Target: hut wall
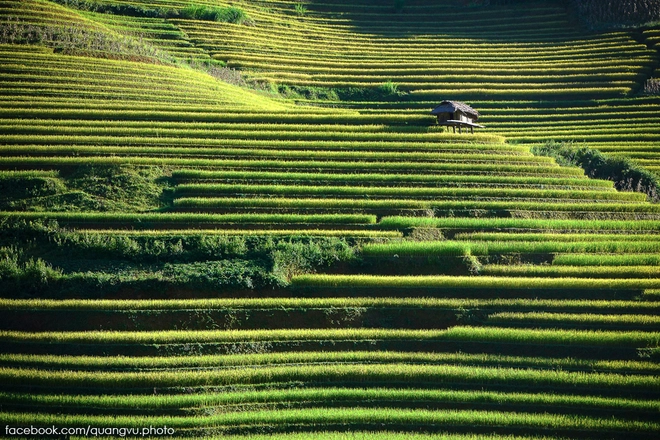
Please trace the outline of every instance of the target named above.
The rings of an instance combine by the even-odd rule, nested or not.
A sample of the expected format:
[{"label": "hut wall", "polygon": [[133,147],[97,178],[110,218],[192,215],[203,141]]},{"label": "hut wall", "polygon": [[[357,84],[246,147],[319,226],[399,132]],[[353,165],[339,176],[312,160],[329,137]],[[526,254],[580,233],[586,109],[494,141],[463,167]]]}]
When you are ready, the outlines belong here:
[{"label": "hut wall", "polygon": [[461,111],[457,110],[455,113],[455,119],[464,122],[472,122],[472,118],[468,115]]}]

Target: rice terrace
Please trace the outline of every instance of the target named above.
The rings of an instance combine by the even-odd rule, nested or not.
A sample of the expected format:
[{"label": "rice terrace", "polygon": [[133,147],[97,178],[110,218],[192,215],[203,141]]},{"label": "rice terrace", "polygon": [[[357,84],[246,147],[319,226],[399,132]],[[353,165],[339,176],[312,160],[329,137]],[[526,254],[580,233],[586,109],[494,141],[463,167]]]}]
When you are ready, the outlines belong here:
[{"label": "rice terrace", "polygon": [[0,0],[0,438],[178,438],[252,440],[578,440],[657,440],[660,434],[660,0]]}]

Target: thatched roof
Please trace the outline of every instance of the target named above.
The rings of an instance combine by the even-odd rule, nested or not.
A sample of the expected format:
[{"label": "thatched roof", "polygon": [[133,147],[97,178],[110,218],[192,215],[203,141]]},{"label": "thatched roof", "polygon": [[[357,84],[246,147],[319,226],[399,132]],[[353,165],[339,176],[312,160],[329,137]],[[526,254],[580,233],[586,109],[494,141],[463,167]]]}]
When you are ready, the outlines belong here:
[{"label": "thatched roof", "polygon": [[433,115],[437,115],[443,113],[454,113],[457,109],[468,115],[474,116],[475,119],[479,117],[479,113],[467,104],[457,101],[453,101],[445,100],[430,113]]}]

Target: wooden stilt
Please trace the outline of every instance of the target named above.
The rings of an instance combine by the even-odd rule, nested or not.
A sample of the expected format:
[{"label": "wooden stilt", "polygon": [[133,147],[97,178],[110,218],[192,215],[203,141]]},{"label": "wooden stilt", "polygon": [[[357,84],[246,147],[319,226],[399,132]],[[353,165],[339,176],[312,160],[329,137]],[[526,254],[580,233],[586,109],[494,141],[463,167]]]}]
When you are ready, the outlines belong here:
[{"label": "wooden stilt", "polygon": [[475,128],[485,128],[481,125],[476,123],[479,117],[478,112],[466,104],[454,101],[444,101],[430,113],[437,116],[437,125],[451,126],[454,134],[457,132],[456,127],[458,127],[458,133],[463,134],[463,128],[466,128],[465,134],[475,134]]}]

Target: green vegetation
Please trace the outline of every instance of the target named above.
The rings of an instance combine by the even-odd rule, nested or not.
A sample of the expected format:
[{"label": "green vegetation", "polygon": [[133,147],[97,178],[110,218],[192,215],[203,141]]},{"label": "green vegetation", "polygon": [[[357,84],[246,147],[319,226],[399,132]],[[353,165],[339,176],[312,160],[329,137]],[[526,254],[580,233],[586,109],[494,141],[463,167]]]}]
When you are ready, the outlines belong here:
[{"label": "green vegetation", "polygon": [[242,9],[233,6],[227,7],[212,7],[204,5],[198,5],[192,4],[180,10],[179,15],[183,18],[197,20],[205,20],[238,24],[250,23],[250,19]]},{"label": "green vegetation", "polygon": [[583,221],[569,220],[542,220],[519,218],[521,219],[461,218],[386,217],[379,223],[381,227],[395,229],[414,227],[424,227],[481,230],[506,229],[546,230],[553,231],[559,230],[572,231],[656,231],[660,225],[657,221],[646,220],[630,221],[606,220],[587,220]]},{"label": "green vegetation", "polygon": [[[389,256],[395,254],[400,256],[417,255],[427,256],[432,255],[449,255],[453,256],[474,255],[491,255],[511,253],[629,253],[641,252],[646,253],[660,252],[660,241],[624,241],[620,242],[606,241],[571,242],[528,242],[524,241],[486,242],[456,241],[445,240],[429,242],[417,241],[406,241],[383,244],[374,244],[366,245],[362,250],[366,256]],[[511,268],[516,271],[516,266]]]},{"label": "green vegetation", "polygon": [[[131,232],[119,230],[112,234],[95,232],[72,232],[62,229],[55,223],[25,223],[20,220],[14,223],[7,223],[1,231],[5,241],[15,246],[27,239],[33,243],[25,249],[31,253],[48,254],[50,258],[65,266],[70,258],[86,258],[85,263],[77,266],[78,270],[64,272],[53,268],[41,259],[29,257],[13,246],[2,248],[2,269],[0,284],[9,289],[47,292],[95,289],[99,291],[116,289],[118,283],[142,285],[146,288],[156,288],[167,284],[204,290],[223,288],[259,289],[266,286],[277,287],[287,284],[289,277],[296,273],[315,270],[339,261],[350,261],[353,257],[353,250],[342,235],[319,233],[315,231],[295,230],[271,232],[255,230],[253,234],[224,233],[220,230],[210,234],[203,231],[167,231],[167,235],[136,231]],[[96,268],[104,266],[104,259],[124,261],[118,274],[108,274]],[[392,236],[392,234],[352,232],[355,240]]]},{"label": "green vegetation", "polygon": [[305,287],[350,288],[380,288],[435,289],[446,289],[453,288],[472,289],[485,288],[506,290],[511,289],[625,289],[631,290],[648,289],[656,289],[660,287],[660,280],[627,278],[623,279],[563,278],[505,277],[482,276],[478,277],[443,276],[399,276],[349,275],[300,275],[292,279],[294,286]]},{"label": "green vegetation", "polygon": [[[524,185],[528,187],[534,185],[555,186],[582,186],[611,188],[611,183],[605,181],[580,178],[562,178],[531,176],[472,175],[437,175],[415,174],[386,174],[364,173],[359,174],[280,172],[252,172],[193,170],[176,170],[171,173],[173,178],[179,181],[195,180],[200,181],[234,181],[239,182],[244,180],[257,181],[271,181],[322,182],[332,182],[343,183],[352,182],[364,184],[375,182],[396,186],[402,183],[414,183],[418,185],[436,185],[456,183],[469,184],[479,184],[484,187],[489,184],[510,185]],[[456,148],[484,148],[467,144]]]},{"label": "green vegetation", "polygon": [[638,0],[634,0],[626,7],[616,2],[611,1],[599,2],[591,0],[569,0],[569,2],[577,11],[581,19],[591,26],[599,28],[626,25],[638,25],[647,22],[660,20],[660,11],[655,4]]},{"label": "green vegetation", "polygon": [[308,10],[303,3],[297,3],[294,5],[294,9],[297,15],[302,17],[306,15],[308,11]]},{"label": "green vegetation", "polygon": [[581,166],[590,177],[612,180],[619,191],[636,191],[644,193],[652,200],[656,202],[660,201],[659,189],[660,185],[656,176],[652,173],[635,164],[632,160],[621,157],[609,157],[596,150],[591,149],[587,147],[575,148],[570,145],[557,145],[552,142],[541,147],[532,148],[533,153],[553,157],[563,164]]},{"label": "green vegetation", "polygon": [[627,311],[633,313],[655,313],[660,309],[660,305],[652,301],[575,300],[561,299],[556,300],[522,299],[414,298],[343,297],[295,298],[232,298],[170,299],[121,300],[99,299],[90,300],[80,299],[0,299],[0,309],[12,311],[25,310],[42,310],[49,311],[64,310],[83,311],[87,310],[108,311],[139,310],[157,310],[161,311],[182,309],[191,310],[214,309],[297,309],[340,308],[344,309],[381,307],[390,308],[425,308],[466,310],[471,309],[497,310],[501,309],[534,311],[543,310],[565,311],[570,310],[598,311],[604,313],[610,313]]},{"label": "green vegetation", "polygon": [[604,325],[649,325],[654,326],[660,323],[660,318],[652,315],[610,315],[576,314],[536,313],[521,313],[503,312],[489,315],[488,322],[499,326],[520,324],[527,325],[551,324],[556,325],[564,325],[568,326],[578,324],[583,325],[587,324]]},{"label": "green vegetation", "polygon": [[[3,355],[0,359],[6,367],[65,369],[73,371],[95,371],[110,366],[117,371],[129,371],[136,368],[156,367],[161,368],[184,369],[196,366],[200,368],[227,367],[253,367],[261,365],[282,365],[294,363],[361,363],[382,364],[401,363],[439,365],[476,365],[484,367],[531,368],[558,369],[566,371],[576,371],[589,370],[593,372],[652,375],[657,373],[660,368],[655,363],[646,361],[602,361],[567,359],[455,353],[423,353],[371,351],[367,352],[345,351],[343,352],[292,352],[259,354],[195,355],[156,357],[136,357],[122,356],[112,357],[96,356],[30,355]],[[175,396],[165,396],[163,400],[171,399],[176,400]],[[101,400],[104,396],[98,396],[96,400]]]},{"label": "green vegetation", "polygon": [[271,223],[284,225],[319,224],[372,224],[376,222],[375,216],[365,215],[342,215],[336,214],[328,215],[244,214],[226,214],[222,215],[171,213],[164,214],[154,213],[103,213],[85,212],[81,213],[59,212],[36,212],[32,213],[4,212],[0,214],[8,220],[26,220],[49,219],[65,223],[69,222],[84,223],[119,223],[123,222],[140,223],[150,226],[156,223],[207,224],[267,224]]},{"label": "green vegetation", "polygon": [[18,289],[23,290],[28,292],[34,290],[47,288],[49,284],[61,278],[62,275],[60,271],[51,267],[52,266],[39,258],[26,258],[19,249],[8,247],[0,247],[0,284],[8,284]]},{"label": "green vegetation", "polygon": [[626,234],[590,233],[561,233],[549,232],[537,233],[515,232],[477,232],[475,233],[460,233],[455,235],[456,240],[465,240],[493,242],[507,242],[511,241],[518,242],[593,242],[616,241],[632,241],[630,242],[655,241],[660,239],[660,235],[656,234],[638,234],[634,233]]},{"label": "green vegetation", "polygon": [[505,276],[541,276],[564,277],[584,277],[588,278],[595,277],[620,278],[655,278],[660,277],[660,268],[656,266],[622,266],[618,267],[604,266],[599,266],[591,267],[583,265],[574,266],[562,265],[543,266],[527,265],[486,265],[480,268],[479,272],[486,275]]},{"label": "green vegetation", "polygon": [[96,344],[106,342],[132,344],[167,344],[191,342],[208,343],[246,341],[284,341],[317,340],[335,341],[361,339],[388,340],[451,340],[501,342],[565,344],[585,345],[590,344],[621,346],[631,345],[636,346],[644,346],[657,345],[660,340],[660,332],[619,332],[564,330],[523,330],[499,328],[457,327],[447,330],[396,330],[374,329],[270,330],[238,331],[178,331],[156,332],[120,332],[116,331],[88,332],[50,332],[32,333],[5,331],[0,332],[0,339],[6,342],[23,342],[38,341],[56,343]]},{"label": "green vegetation", "polygon": [[510,405],[514,404],[543,405],[553,406],[560,405],[575,409],[581,405],[605,411],[622,409],[643,412],[658,411],[658,403],[640,400],[603,398],[595,397],[588,398],[556,396],[551,394],[480,392],[473,391],[469,392],[442,390],[425,390],[415,389],[405,390],[379,389],[313,388],[311,389],[266,391],[192,395],[166,396],[103,396],[7,395],[2,397],[10,404],[33,404],[72,407],[79,406],[101,408],[108,410],[127,408],[135,409],[148,407],[163,412],[181,407],[194,407],[221,406],[231,411],[231,405],[256,405],[266,403],[289,402],[293,405],[308,403],[315,406],[329,400],[349,404],[368,405],[369,401],[401,405],[407,402],[422,401],[428,404],[457,403],[481,403],[496,401]]},{"label": "green vegetation", "polygon": [[590,255],[579,254],[575,255],[559,255],[554,258],[553,265],[580,266],[624,266],[647,265],[660,266],[660,257],[656,254],[643,254],[621,255]]},{"label": "green vegetation", "polygon": [[[660,101],[656,88],[660,34],[650,2],[519,0],[296,1],[286,0],[215,2],[156,0],[5,0],[0,19],[0,415],[8,426],[63,427],[171,427],[178,438],[534,440],[657,439],[660,386],[660,217],[656,176],[660,171]],[[445,100],[465,102],[480,113],[475,134],[438,125],[429,111]]]}]

